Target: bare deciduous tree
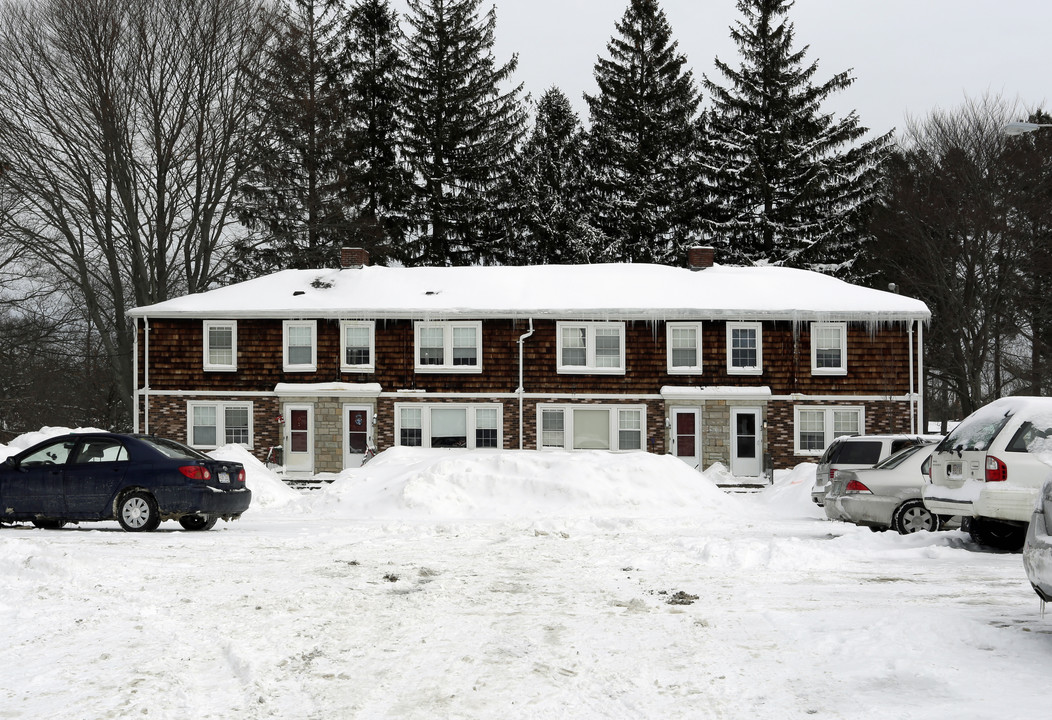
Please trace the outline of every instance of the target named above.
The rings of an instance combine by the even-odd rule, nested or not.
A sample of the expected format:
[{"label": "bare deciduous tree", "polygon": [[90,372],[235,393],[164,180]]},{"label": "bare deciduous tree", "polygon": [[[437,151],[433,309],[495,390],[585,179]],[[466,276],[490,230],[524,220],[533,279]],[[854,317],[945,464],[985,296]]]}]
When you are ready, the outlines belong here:
[{"label": "bare deciduous tree", "polygon": [[1033,386],[1020,358],[1029,355],[1039,318],[1026,307],[1034,292],[1025,289],[1040,257],[1033,251],[1048,238],[1048,213],[1036,219],[1034,200],[1024,188],[1034,185],[1026,163],[1007,151],[1013,149],[1003,131],[1006,124],[1020,116],[1016,106],[999,98],[986,97],[952,112],[937,111],[923,122],[912,122],[888,164],[884,198],[873,219],[880,273],[907,293],[923,299],[933,311],[931,330],[927,335],[926,361],[933,401],[928,408],[938,408],[941,397],[948,401],[947,413],[966,415],[992,399]]},{"label": "bare deciduous tree", "polygon": [[14,0],[0,7],[0,190],[7,202],[0,210],[4,233],[1,242],[48,267],[54,284],[68,291],[97,332],[115,384],[121,388],[126,412],[130,407],[133,335],[125,309],[204,289],[226,270],[226,255],[236,228],[230,201],[245,167],[256,128],[249,118],[268,38],[267,5],[251,0]]}]

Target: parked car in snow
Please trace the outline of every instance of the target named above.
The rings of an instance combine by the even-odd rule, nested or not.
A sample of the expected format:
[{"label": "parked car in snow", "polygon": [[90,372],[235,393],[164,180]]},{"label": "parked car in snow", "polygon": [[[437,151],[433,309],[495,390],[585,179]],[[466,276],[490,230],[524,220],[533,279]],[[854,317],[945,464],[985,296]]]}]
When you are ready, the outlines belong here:
[{"label": "parked car in snow", "polygon": [[127,532],[154,531],[162,520],[175,519],[187,530],[209,530],[221,519],[237,519],[249,506],[252,492],[246,487],[244,467],[239,463],[215,460],[178,442],[150,436],[106,433],[74,433],[51,438],[6,459],[0,466],[0,522],[28,521],[41,528],[60,528],[70,522],[116,520]]},{"label": "parked car in snow", "polygon": [[824,508],[828,518],[848,522],[878,530],[893,529],[901,534],[908,534],[920,531],[937,531],[952,518],[936,516],[924,507],[921,488],[929,482],[927,464],[935,447],[934,442],[922,445],[912,445],[885,459],[872,468],[838,471],[825,498]]},{"label": "parked car in snow", "polygon": [[1052,436],[1052,398],[1030,397],[1009,397],[995,401],[969,415],[934,450],[930,467],[931,484],[924,488],[924,505],[937,515],[962,515],[962,525],[977,543],[1017,551],[1023,544],[1040,489],[1052,473],[1052,468],[1038,457],[1038,452],[1049,447],[1046,437]]},{"label": "parked car in snow", "polygon": [[1023,564],[1029,580],[1036,593],[1046,602],[1052,601],[1052,481],[1047,481],[1043,487],[1030,522],[1023,550]]},{"label": "parked car in snow", "polygon": [[823,453],[817,465],[815,482],[812,492],[812,500],[819,506],[823,505],[825,496],[836,473],[841,470],[870,468],[906,447],[924,444],[931,440],[919,435],[890,434],[840,436],[834,439]]}]

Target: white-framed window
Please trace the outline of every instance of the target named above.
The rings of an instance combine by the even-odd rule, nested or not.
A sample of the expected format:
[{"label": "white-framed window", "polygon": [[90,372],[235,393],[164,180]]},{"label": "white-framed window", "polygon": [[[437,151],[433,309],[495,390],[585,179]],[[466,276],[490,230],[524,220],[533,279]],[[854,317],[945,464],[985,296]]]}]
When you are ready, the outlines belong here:
[{"label": "white-framed window", "polygon": [[592,449],[622,451],[641,450],[644,446],[646,427],[646,407],[642,405],[598,405],[538,404],[538,449],[588,450]]},{"label": "white-framed window", "polygon": [[762,342],[762,324],[758,322],[728,322],[727,327],[727,372],[731,375],[760,375],[763,371]]},{"label": "white-framed window", "polygon": [[415,372],[468,373],[477,373],[482,371],[482,325],[480,321],[451,321],[435,322],[421,321],[415,323]]},{"label": "white-framed window", "polygon": [[239,444],[251,449],[253,445],[253,406],[251,402],[234,402],[190,401],[187,405],[187,432],[188,444],[193,448],[209,449],[228,444]]},{"label": "white-framed window", "polygon": [[605,374],[625,374],[625,322],[565,322],[559,321],[557,325],[557,372],[562,373]]},{"label": "white-framed window", "polygon": [[317,368],[316,362],[317,356],[317,321],[294,321],[288,320],[283,322],[283,367],[286,372],[314,372]]},{"label": "white-framed window", "polygon": [[667,370],[669,374],[696,374],[702,372],[702,323],[673,323],[666,323]]},{"label": "white-framed window", "polygon": [[845,375],[847,371],[847,337],[846,323],[811,323],[811,341],[812,375]]},{"label": "white-framed window", "polygon": [[203,369],[207,371],[216,371],[229,372],[237,370],[237,321],[203,321]]},{"label": "white-framed window", "polygon": [[794,411],[794,435],[795,453],[799,455],[820,455],[834,438],[846,435],[864,434],[865,425],[864,406],[795,406]]},{"label": "white-framed window", "polygon": [[502,405],[498,403],[464,404],[449,403],[395,403],[395,431],[396,443],[401,446],[432,448],[503,448],[503,418]]},{"label": "white-framed window", "polygon": [[375,368],[375,321],[341,321],[341,370],[347,372],[373,372]]}]

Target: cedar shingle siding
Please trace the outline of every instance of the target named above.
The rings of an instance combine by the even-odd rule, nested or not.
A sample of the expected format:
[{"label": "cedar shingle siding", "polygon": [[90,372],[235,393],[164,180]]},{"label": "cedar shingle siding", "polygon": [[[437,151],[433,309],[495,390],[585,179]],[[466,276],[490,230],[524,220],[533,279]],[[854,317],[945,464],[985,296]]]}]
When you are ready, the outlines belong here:
[{"label": "cedar shingle siding", "polygon": [[[846,376],[812,376],[811,371],[810,336],[806,325],[795,332],[789,323],[765,323],[763,330],[763,374],[756,376],[728,375],[726,365],[726,327],[724,322],[703,322],[703,370],[701,374],[669,375],[667,371],[665,323],[626,322],[626,371],[624,375],[557,374],[555,321],[534,321],[535,334],[524,342],[524,389],[530,393],[585,393],[656,394],[666,385],[696,386],[770,387],[772,394],[905,395],[909,390],[909,339],[905,328],[894,326],[873,332],[862,326],[848,325]],[[317,372],[310,373],[282,371],[282,324],[280,320],[238,320],[237,372],[203,371],[202,321],[196,320],[150,319],[150,390],[238,391],[271,390],[278,383],[308,383],[329,382],[378,383],[385,389],[418,389],[433,393],[512,393],[518,386],[518,338],[527,330],[527,322],[483,321],[483,373],[414,373],[413,323],[409,321],[378,321],[376,331],[376,372],[340,372],[340,322],[331,320],[318,320]],[[139,341],[139,385],[143,384],[145,369],[145,342]]]},{"label": "cedar shingle siding", "polygon": [[[317,371],[308,373],[282,371],[282,320],[241,318],[237,322],[237,372],[203,370],[203,324],[201,320],[151,318],[149,345],[150,431],[180,439],[187,439],[187,397],[166,392],[192,393],[194,401],[231,400],[225,393],[253,393],[253,447],[261,458],[271,445],[280,445],[280,399],[268,395],[280,383],[374,383],[385,391],[416,390],[425,394],[398,398],[382,397],[375,402],[377,446],[382,449],[395,443],[394,403],[424,400],[428,402],[487,402],[502,394],[504,447],[518,447],[518,401],[512,396],[518,387],[518,338],[528,330],[527,321],[487,320],[482,323],[482,373],[417,373],[414,369],[414,323],[410,320],[377,320],[375,332],[375,372],[341,372],[340,321],[318,319]],[[582,403],[646,405],[647,451],[668,452],[668,435],[665,431],[666,403],[658,397],[663,387],[706,387],[769,388],[771,396],[822,396],[821,405],[866,405],[866,432],[910,431],[910,405],[904,400],[858,401],[857,396],[903,397],[909,393],[909,334],[902,324],[873,328],[858,324],[848,324],[846,376],[812,376],[809,323],[767,322],[762,325],[763,374],[734,376],[727,373],[725,321],[702,321],[702,373],[688,375],[667,373],[665,322],[625,322],[625,374],[617,375],[556,373],[556,321],[534,321],[534,334],[524,341],[524,391],[531,395],[552,395]],[[776,398],[764,404],[768,429],[765,446],[775,468],[789,467],[806,458],[794,454],[793,401]],[[698,401],[706,431],[703,463],[729,462],[728,399]],[[524,400],[524,447],[537,447],[537,398]],[[147,346],[140,323],[138,388],[145,384]],[[330,458],[314,469],[339,470],[339,462]],[[832,394],[854,398],[844,401],[828,400]],[[147,406],[140,400],[140,413],[147,414]]]}]

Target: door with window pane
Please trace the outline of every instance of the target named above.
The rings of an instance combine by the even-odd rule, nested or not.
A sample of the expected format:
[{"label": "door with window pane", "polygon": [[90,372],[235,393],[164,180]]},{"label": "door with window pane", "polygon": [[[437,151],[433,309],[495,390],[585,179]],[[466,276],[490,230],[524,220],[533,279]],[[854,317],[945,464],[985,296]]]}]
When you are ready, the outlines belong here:
[{"label": "door with window pane", "polygon": [[700,431],[700,411],[695,408],[673,408],[672,413],[672,451],[675,456],[695,469],[699,469],[701,464]]},{"label": "door with window pane", "polygon": [[286,405],[284,414],[285,420],[285,430],[284,447],[285,464],[287,472],[310,473],[314,471],[313,427],[313,405]]},{"label": "door with window pane", "polygon": [[760,477],[762,469],[761,438],[761,423],[760,408],[736,408],[731,410],[731,432],[732,436],[731,469],[732,474],[737,477]]},{"label": "door with window pane", "polygon": [[344,434],[344,468],[351,468],[360,467],[364,458],[366,451],[373,440],[371,436],[372,428],[372,412],[370,406],[345,405],[343,414]]}]

